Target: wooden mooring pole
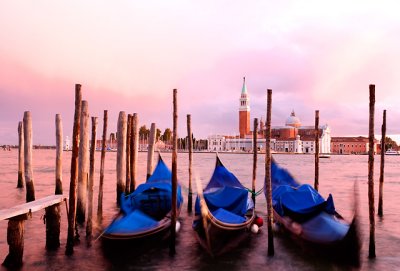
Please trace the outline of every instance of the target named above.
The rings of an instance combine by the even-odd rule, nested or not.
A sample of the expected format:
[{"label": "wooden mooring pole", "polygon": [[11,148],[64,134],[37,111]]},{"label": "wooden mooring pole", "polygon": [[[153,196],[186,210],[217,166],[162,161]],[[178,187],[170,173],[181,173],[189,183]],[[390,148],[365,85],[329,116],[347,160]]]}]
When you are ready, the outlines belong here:
[{"label": "wooden mooring pole", "polygon": [[[54,250],[60,247],[60,227],[61,223],[60,204],[45,207],[46,236],[46,250]],[[62,185],[62,159],[63,145],[62,141],[63,135],[62,126],[62,122],[60,114],[56,114],[55,120],[56,132],[56,169],[55,194],[63,194]]]},{"label": "wooden mooring pole", "polygon": [[46,249],[49,250],[55,250],[60,247],[60,227],[61,223],[60,204],[56,204],[45,208],[45,212],[46,232]]},{"label": "wooden mooring pole", "polygon": [[3,265],[9,268],[17,268],[21,267],[23,263],[22,258],[23,260],[24,240],[24,223],[27,218],[27,214],[12,218],[8,220],[7,237],[7,242],[9,246],[9,252],[2,264]]},{"label": "wooden mooring pole", "polygon": [[319,188],[319,110],[316,110],[315,113],[315,171],[314,188],[317,192]]},{"label": "wooden mooring pole", "polygon": [[[18,216],[9,219],[7,231],[7,242],[9,246],[9,252],[4,261],[3,265],[10,268],[18,268],[22,266],[23,253],[24,245],[24,223],[27,218],[27,214]],[[30,202],[35,200],[35,193],[33,180],[32,159],[32,126],[31,113],[27,110],[24,114],[23,123],[23,128],[21,129],[21,133],[23,129],[23,133],[24,141],[23,139],[24,148],[23,146],[24,154],[24,170],[26,190],[26,202]]]},{"label": "wooden mooring pole", "polygon": [[385,143],[386,145],[386,110],[384,110],[383,113],[383,121],[381,129],[382,138],[381,139],[381,157],[380,170],[379,189],[378,210],[378,216],[382,217],[383,215],[383,192],[384,174],[385,156],[386,148]]},{"label": "wooden mooring pole", "polygon": [[19,144],[18,153],[18,177],[17,188],[23,188],[24,186],[25,181],[24,168],[24,137],[23,122],[19,122],[18,127]]},{"label": "wooden mooring pole", "polygon": [[96,116],[91,118],[92,122],[92,132],[91,136],[90,157],[89,182],[88,183],[88,211],[86,227],[86,239],[90,242],[92,238],[92,233],[93,223],[92,219],[93,215],[93,196],[94,178],[94,174],[95,172],[94,167],[95,161],[96,141],[97,125],[98,121]]},{"label": "wooden mooring pole", "polygon": [[274,249],[273,234],[272,228],[273,218],[272,196],[271,173],[271,150],[270,146],[271,134],[271,114],[272,94],[272,90],[268,88],[267,101],[267,105],[266,128],[266,146],[265,169],[265,184],[264,186],[266,190],[267,200],[267,212],[268,210],[267,216],[268,238],[268,255],[273,257],[274,253]]},{"label": "wooden mooring pole", "polygon": [[79,141],[80,127],[81,101],[82,101],[81,88],[81,84],[75,84],[75,103],[74,122],[73,129],[72,146],[71,169],[71,175],[69,195],[69,201],[68,224],[68,231],[66,249],[66,255],[73,255],[74,238],[74,234],[76,214],[76,194],[77,186],[78,164],[78,155],[79,149],[78,145]]},{"label": "wooden mooring pole", "polygon": [[79,148],[78,186],[77,205],[76,220],[79,224],[83,224],[85,221],[87,202],[87,187],[89,171],[89,121],[88,102],[84,100],[83,102],[82,100],[81,115],[80,137]]},{"label": "wooden mooring pole", "polygon": [[147,168],[147,179],[151,176],[153,169],[153,161],[155,144],[156,132],[156,128],[155,123],[152,123],[151,126],[149,139],[148,146]]},{"label": "wooden mooring pole", "polygon": [[103,195],[104,175],[105,156],[106,150],[107,132],[108,112],[107,110],[104,110],[103,123],[102,147],[101,154],[100,176],[99,184],[98,199],[97,219],[98,223],[101,223],[102,219],[103,205]]},{"label": "wooden mooring pole", "polygon": [[137,165],[138,153],[139,143],[138,122],[138,118],[137,113],[134,113],[132,117],[132,121],[131,128],[132,129],[131,133],[132,137],[131,142],[131,185],[130,189],[131,193],[135,190],[136,186]]},{"label": "wooden mooring pole", "polygon": [[127,119],[126,114],[123,110],[119,114],[118,122],[117,137],[117,164],[116,168],[117,172],[117,190],[116,188],[117,196],[117,204],[119,207],[120,201],[121,193],[125,192],[126,164],[126,141]]},{"label": "wooden mooring pole", "polygon": [[23,120],[24,126],[23,131],[24,129],[24,166],[25,170],[26,192],[26,202],[35,201],[35,194],[33,178],[32,159],[32,149],[33,145],[32,140],[32,124],[31,113],[28,111],[24,112],[24,116]]},{"label": "wooden mooring pole", "polygon": [[178,119],[177,108],[177,89],[173,89],[173,139],[172,162],[172,203],[171,224],[170,245],[170,249],[169,251],[170,255],[175,255],[176,252],[175,247],[176,230],[177,212],[177,144],[177,123]]},{"label": "wooden mooring pole", "polygon": [[253,162],[252,181],[252,197],[254,205],[255,205],[256,195],[255,196],[256,184],[256,180],[257,162],[257,156],[258,152],[257,143],[258,125],[258,119],[256,118],[254,118],[253,140]]},{"label": "wooden mooring pole", "polygon": [[369,85],[369,93],[370,97],[369,110],[369,141],[368,164],[368,189],[369,211],[370,232],[369,245],[369,253],[368,257],[371,259],[376,258],[375,247],[375,220],[374,197],[374,138],[374,124],[375,102],[375,85]]},{"label": "wooden mooring pole", "polygon": [[126,136],[127,140],[126,141],[126,176],[125,193],[127,196],[130,192],[131,174],[131,162],[130,164],[131,156],[131,141],[132,141],[131,137],[131,133],[132,127],[131,128],[132,122],[132,115],[130,114],[128,114],[127,119],[127,125]]},{"label": "wooden mooring pole", "polygon": [[190,214],[192,211],[192,170],[193,150],[193,139],[191,125],[191,116],[189,113],[187,116],[187,128],[189,148],[188,150],[189,154],[189,166],[188,171],[189,169],[188,184],[188,205],[187,210]]},{"label": "wooden mooring pole", "polygon": [[62,183],[62,164],[63,144],[63,136],[62,121],[61,116],[60,114],[56,114],[55,122],[56,126],[56,175],[56,179],[55,194],[63,194]]}]

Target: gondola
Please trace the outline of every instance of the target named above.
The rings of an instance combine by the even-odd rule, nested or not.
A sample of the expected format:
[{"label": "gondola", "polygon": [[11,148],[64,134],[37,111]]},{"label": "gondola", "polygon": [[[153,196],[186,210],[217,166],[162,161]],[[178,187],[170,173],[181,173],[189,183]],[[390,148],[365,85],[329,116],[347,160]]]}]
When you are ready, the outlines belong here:
[{"label": "gondola", "polygon": [[212,256],[220,255],[234,248],[248,237],[250,231],[250,227],[255,219],[255,210],[253,201],[249,195],[248,191],[231,172],[226,169],[217,156],[216,164],[214,172],[209,182],[203,191],[199,187],[195,205],[195,212],[192,226],[199,242]]},{"label": "gondola", "polygon": [[[102,238],[106,240],[140,240],[148,238],[152,238],[156,239],[168,236],[171,223],[171,210],[172,186],[171,182],[172,174],[160,156],[159,157],[158,163],[153,173],[146,182],[138,186],[134,192],[128,195],[122,195],[120,205],[120,214],[110,224],[103,233]],[[178,183],[177,196],[177,213],[179,214],[183,200],[180,186]]]},{"label": "gondola", "polygon": [[355,214],[351,222],[345,220],[340,214],[336,212],[332,196],[330,193],[326,201],[311,185],[298,183],[287,170],[279,166],[274,159],[272,159],[271,170],[272,198],[272,202],[274,213],[274,220],[288,232],[307,249],[309,249],[317,254],[321,254],[342,262],[358,266],[360,262],[360,240],[357,228],[357,215]]}]

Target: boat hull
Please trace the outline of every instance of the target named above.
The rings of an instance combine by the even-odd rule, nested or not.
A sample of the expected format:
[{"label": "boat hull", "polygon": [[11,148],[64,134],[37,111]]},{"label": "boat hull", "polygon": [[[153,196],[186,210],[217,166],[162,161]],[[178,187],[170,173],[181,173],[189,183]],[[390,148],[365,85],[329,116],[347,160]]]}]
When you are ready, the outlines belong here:
[{"label": "boat hull", "polygon": [[300,185],[287,170],[278,166],[273,159],[271,167],[271,176],[274,219],[281,228],[294,240],[308,250],[342,262],[358,266],[360,261],[360,239],[358,234],[357,217],[357,211],[356,201],[354,207],[355,213],[351,222],[347,221],[339,214],[335,210],[332,194],[326,200],[313,188],[308,184]]},{"label": "boat hull", "polygon": [[[197,216],[194,221],[193,228],[197,239],[200,245],[212,256],[218,256],[226,253],[238,247],[242,243],[250,238],[252,234],[250,230],[250,227],[254,220],[256,214],[252,213],[254,214],[248,217],[246,222],[241,224],[226,224],[220,221],[217,222],[215,219],[207,219],[206,227],[204,227],[204,223],[202,223],[202,216]],[[207,234],[209,239],[209,243],[207,240]]]},{"label": "boat hull", "polygon": [[104,233],[102,236],[103,239],[114,240],[135,240],[137,241],[142,239],[146,239],[154,235],[158,237],[162,236],[169,232],[171,224],[171,220],[170,219],[166,217],[155,227],[143,230],[138,232],[132,233],[124,233],[126,234],[118,233]]},{"label": "boat hull", "polygon": [[316,241],[317,237],[314,239],[304,234],[303,224],[295,222],[289,218],[280,216],[274,209],[274,219],[279,229],[288,234],[294,242],[298,244],[308,254],[318,255],[345,264],[356,266],[360,266],[360,256],[361,242],[358,233],[358,223],[355,215],[351,223],[346,222],[340,215],[332,217],[332,219],[340,221],[343,223],[348,223],[349,227],[345,235],[341,238],[330,240],[322,240]]}]

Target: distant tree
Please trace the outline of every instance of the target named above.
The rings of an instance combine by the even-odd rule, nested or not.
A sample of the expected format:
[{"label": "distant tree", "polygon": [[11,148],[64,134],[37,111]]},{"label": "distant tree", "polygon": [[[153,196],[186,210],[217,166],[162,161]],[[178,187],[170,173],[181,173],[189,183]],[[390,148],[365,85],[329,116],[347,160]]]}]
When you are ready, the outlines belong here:
[{"label": "distant tree", "polygon": [[156,140],[157,142],[160,138],[161,134],[161,130],[157,128],[156,131]]},{"label": "distant tree", "polygon": [[184,138],[178,138],[178,149],[184,149],[182,150],[186,149],[186,145],[187,139],[186,141],[187,137]]},{"label": "distant tree", "polygon": [[385,140],[385,148],[386,150],[391,149],[395,149],[396,151],[399,147],[396,142],[389,137],[386,137]]},{"label": "distant tree", "polygon": [[166,128],[163,134],[163,136],[162,136],[164,141],[168,143],[171,141],[172,137],[172,132],[170,128]]},{"label": "distant tree", "polygon": [[139,137],[143,138],[147,138],[149,135],[150,131],[151,130],[147,129],[146,125],[144,125],[140,127],[139,130]]}]

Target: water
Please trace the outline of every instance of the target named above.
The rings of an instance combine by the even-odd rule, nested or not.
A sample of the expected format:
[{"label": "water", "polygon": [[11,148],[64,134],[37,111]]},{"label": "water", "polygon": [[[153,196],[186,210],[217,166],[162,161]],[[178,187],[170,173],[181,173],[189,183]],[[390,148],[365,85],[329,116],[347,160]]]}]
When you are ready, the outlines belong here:
[{"label": "water", "polygon": [[[212,258],[198,245],[191,227],[191,217],[186,213],[187,190],[183,189],[185,201],[180,219],[181,229],[178,235],[176,246],[177,255],[170,257],[168,245],[162,243],[144,251],[135,253],[134,249],[128,253],[121,252],[119,257],[110,257],[104,253],[100,241],[94,242],[90,248],[85,241],[85,228],[80,228],[81,243],[74,247],[73,256],[65,256],[65,247],[67,235],[67,220],[65,206],[62,207],[61,236],[61,246],[56,252],[46,252],[45,247],[45,226],[42,219],[44,211],[37,211],[25,224],[25,244],[22,270],[246,270],[255,270],[261,268],[265,270],[350,270],[350,267],[310,254],[298,245],[293,245],[290,239],[280,235],[275,236],[275,257],[267,257],[267,230],[264,226],[258,235],[254,235],[239,248],[218,258]],[[377,259],[368,260],[369,227],[368,212],[367,156],[333,156],[329,159],[320,159],[320,192],[326,198],[329,193],[333,194],[337,210],[347,218],[351,218],[353,205],[354,183],[358,183],[359,191],[360,224],[362,235],[361,270],[400,270],[400,253],[399,249],[400,233],[400,212],[398,207],[400,203],[400,156],[386,157],[384,192],[384,219],[376,218],[376,249]],[[0,151],[0,209],[7,208],[25,202],[25,190],[17,189],[17,150]],[[36,198],[40,198],[54,193],[55,179],[55,150],[33,150],[33,169]],[[94,232],[95,238],[118,211],[115,204],[116,198],[116,153],[108,152],[106,156],[104,194],[104,223],[96,227]],[[314,157],[310,155],[274,155],[276,160],[291,171],[300,182],[313,184],[314,174]],[[252,165],[252,154],[220,154],[221,160],[247,187],[251,187]],[[199,177],[205,185],[214,168],[215,162],[215,154],[207,153],[195,153],[194,158],[194,174]],[[188,163],[187,154],[183,153],[178,155],[178,177],[184,188],[187,188]],[[70,166],[71,152],[64,152],[63,163],[63,184],[64,194],[69,195]],[[0,254],[3,261],[8,252],[6,237],[7,221],[0,221]],[[257,190],[261,189],[264,175],[264,155],[259,155],[257,170]],[[96,169],[94,193],[94,209],[96,213],[100,162],[100,153],[96,153]],[[144,180],[146,167],[146,153],[139,153],[138,177]],[[266,204],[264,196],[260,195],[257,199],[256,208],[262,217],[266,219]],[[375,156],[375,199],[376,206],[378,197],[379,163],[380,158]],[[162,154],[166,163],[171,165],[171,154]]]}]

